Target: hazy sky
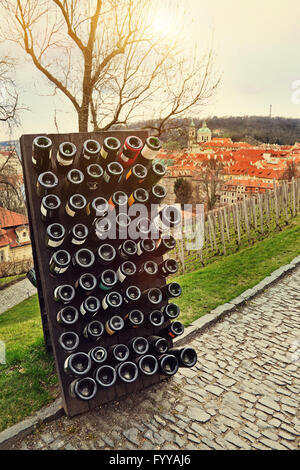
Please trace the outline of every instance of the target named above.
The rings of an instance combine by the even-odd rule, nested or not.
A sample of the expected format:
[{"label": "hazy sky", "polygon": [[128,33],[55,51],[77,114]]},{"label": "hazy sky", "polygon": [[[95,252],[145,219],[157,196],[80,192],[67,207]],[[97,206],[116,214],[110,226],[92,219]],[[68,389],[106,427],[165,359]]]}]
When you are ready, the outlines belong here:
[{"label": "hazy sky", "polygon": [[[194,34],[200,42],[206,44],[213,31],[215,48],[217,54],[216,65],[223,74],[221,84],[211,103],[200,118],[212,115],[269,115],[269,105],[272,104],[274,116],[300,117],[300,29],[299,25],[300,15],[300,0],[182,0],[193,18]],[[30,65],[25,65],[18,72],[18,82],[22,89],[23,102],[32,109],[22,115],[22,128],[17,131],[15,138],[24,133],[56,132],[54,124],[54,97],[41,96],[48,91],[45,79]],[[59,112],[58,119],[60,131],[72,132],[77,131],[76,117],[62,111],[73,110],[63,95],[59,94],[60,99],[55,101]],[[7,137],[1,132],[0,141]]]}]

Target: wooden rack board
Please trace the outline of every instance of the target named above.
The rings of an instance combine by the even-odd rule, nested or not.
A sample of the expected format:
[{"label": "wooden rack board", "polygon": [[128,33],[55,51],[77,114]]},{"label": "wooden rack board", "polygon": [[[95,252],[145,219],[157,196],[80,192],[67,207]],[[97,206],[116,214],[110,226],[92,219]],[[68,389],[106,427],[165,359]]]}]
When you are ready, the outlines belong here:
[{"label": "wooden rack board", "polygon": [[[113,344],[127,343],[132,336],[148,336],[160,333],[157,328],[146,326],[134,329],[123,329],[120,333],[110,336],[106,334],[96,343],[85,339],[81,332],[88,321],[82,315],[73,327],[67,328],[57,323],[56,316],[62,305],[56,302],[53,297],[54,290],[58,285],[65,284],[74,285],[79,276],[85,272],[77,267],[70,266],[65,273],[57,276],[50,275],[49,262],[53,252],[46,248],[45,241],[46,228],[48,224],[42,221],[40,210],[41,199],[36,192],[37,174],[32,163],[32,141],[38,135],[23,135],[20,140],[25,189],[32,246],[42,321],[47,350],[53,350],[60,386],[63,404],[66,414],[72,416],[85,412],[101,404],[118,399],[122,396],[145,388],[160,381],[163,377],[158,374],[149,377],[140,374],[137,380],[131,384],[127,384],[117,381],[115,385],[107,389],[99,389],[94,399],[86,402],[70,396],[69,391],[70,384],[74,378],[65,373],[63,368],[65,360],[70,353],[66,353],[59,345],[58,338],[65,331],[74,331],[80,336],[80,344],[77,351],[87,352],[97,345],[107,347]],[[138,135],[144,142],[148,135],[147,131],[124,131],[60,134],[46,134],[52,141],[52,168],[48,168],[56,173],[56,155],[59,144],[66,141],[74,143],[77,149],[77,154],[72,168],[79,168],[79,157],[84,141],[88,139],[96,139],[101,145],[106,136],[115,136],[123,143],[126,137],[130,135]],[[62,201],[58,217],[47,223],[56,222],[63,223],[67,233],[76,222],[65,213],[65,205],[68,198],[60,176],[59,184],[54,193],[58,195]],[[150,287],[160,287],[165,284],[165,280],[158,278],[149,286],[146,281],[139,276],[130,284],[135,284],[143,290]],[[100,275],[103,269],[96,261],[87,271],[96,275]],[[65,241],[59,248],[68,250],[72,255],[77,249]],[[78,308],[85,296],[76,292],[75,301],[71,304]],[[98,319],[104,323],[111,315],[105,313],[101,312],[92,318]],[[100,244],[95,246],[88,238],[86,244],[79,246],[90,248],[94,253]],[[105,293],[99,289],[91,294],[97,296],[101,302]],[[116,248],[119,244],[119,240],[109,240]],[[119,262],[112,264],[109,268],[117,270]],[[100,191],[91,196],[89,200],[102,195]],[[146,307],[142,310],[147,315],[150,309]],[[163,301],[158,308],[162,308],[168,301]],[[88,219],[79,221],[88,225]],[[92,377],[95,365],[88,375]],[[155,259],[158,263],[162,261],[163,257]],[[168,339],[169,345],[172,346],[172,340]],[[112,192],[117,190],[119,188],[112,188]],[[167,320],[164,326],[171,322]]]}]

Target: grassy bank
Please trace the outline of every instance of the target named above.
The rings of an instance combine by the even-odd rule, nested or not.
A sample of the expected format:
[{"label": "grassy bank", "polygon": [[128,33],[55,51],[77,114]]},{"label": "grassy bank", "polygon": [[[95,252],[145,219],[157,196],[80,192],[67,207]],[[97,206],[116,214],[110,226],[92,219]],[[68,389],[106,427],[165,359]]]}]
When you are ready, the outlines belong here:
[{"label": "grassy bank", "polygon": [[20,274],[18,275],[17,275],[5,277],[0,278],[0,289],[4,289],[2,288],[7,287],[10,285],[20,280],[25,278],[27,276],[24,274]]},{"label": "grassy bank", "polygon": [[[5,341],[7,354],[7,365],[0,365],[0,431],[12,425],[37,410],[42,406],[51,401],[57,394],[58,389],[52,356],[47,356],[44,350],[40,317],[37,296],[35,295],[9,310],[0,316],[0,340]],[[182,312],[179,319],[186,325],[219,305],[229,301],[247,289],[252,287],[277,268],[288,263],[299,254],[300,238],[299,218],[294,223],[283,231],[238,252],[218,260],[199,270],[175,278],[183,287],[183,296],[177,300]]]}]

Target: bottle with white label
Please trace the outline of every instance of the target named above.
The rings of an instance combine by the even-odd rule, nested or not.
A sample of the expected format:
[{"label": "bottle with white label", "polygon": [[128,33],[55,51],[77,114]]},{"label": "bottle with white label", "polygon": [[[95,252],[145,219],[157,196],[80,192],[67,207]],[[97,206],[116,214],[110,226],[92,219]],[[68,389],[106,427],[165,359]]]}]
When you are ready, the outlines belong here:
[{"label": "bottle with white label", "polygon": [[67,304],[71,302],[75,297],[75,291],[74,287],[68,284],[64,284],[64,285],[57,286],[54,290],[54,294],[53,295],[54,299],[56,302],[60,302],[64,304]]},{"label": "bottle with white label", "polygon": [[85,248],[81,248],[73,255],[72,262],[73,266],[77,266],[81,268],[89,268],[94,264],[95,260],[95,256],[93,252],[89,249]]},{"label": "bottle with white label", "polygon": [[58,179],[56,175],[52,172],[50,171],[45,171],[47,172],[40,173],[38,177],[37,184],[37,196],[42,197],[53,192],[58,185]]},{"label": "bottle with white label", "polygon": [[67,326],[72,325],[76,323],[79,317],[79,313],[77,309],[73,306],[65,306],[58,312],[57,317],[57,322],[63,326]]},{"label": "bottle with white label", "polygon": [[123,300],[122,296],[119,292],[115,291],[110,291],[102,300],[102,309],[110,311],[117,312],[118,310],[121,306],[123,302]]},{"label": "bottle with white label", "polygon": [[154,310],[152,311],[151,311],[148,317],[148,321],[151,326],[156,328],[160,327],[164,324],[165,320],[163,313],[159,310]]},{"label": "bottle with white label", "polygon": [[93,296],[88,296],[88,297],[84,299],[80,306],[80,313],[84,316],[93,316],[97,314],[100,309],[101,305],[99,300],[97,297]]},{"label": "bottle with white label", "polygon": [[116,333],[120,331],[124,328],[124,321],[120,316],[116,315],[114,315],[106,322],[105,326],[105,330],[108,335],[111,336]]},{"label": "bottle with white label", "polygon": [[81,194],[73,194],[66,203],[65,210],[68,215],[69,216],[73,218],[77,218],[81,217],[84,213],[84,210],[87,204],[87,201],[85,197]]},{"label": "bottle with white label", "polygon": [[118,156],[118,160],[122,165],[124,168],[128,168],[132,166],[134,163],[137,157],[143,146],[143,142],[142,141],[139,137],[135,136],[130,136],[126,138],[121,151],[120,152]]},{"label": "bottle with white label", "polygon": [[46,136],[38,136],[34,138],[32,145],[32,163],[34,167],[38,173],[47,171],[51,164],[52,142],[50,138]]},{"label": "bottle with white label", "polygon": [[177,359],[179,363],[179,367],[191,368],[192,367],[196,364],[197,360],[197,354],[195,349],[190,347],[185,347],[183,348],[171,348],[169,351],[170,354],[174,355]]},{"label": "bottle with white label", "polygon": [[97,163],[99,159],[101,147],[98,141],[91,139],[89,139],[84,141],[79,161],[79,164],[80,168],[84,168],[90,164],[93,163]]},{"label": "bottle with white label", "polygon": [[56,248],[60,246],[61,246],[64,241],[65,235],[65,229],[63,225],[59,223],[54,223],[47,226],[45,243],[47,248],[52,249]]},{"label": "bottle with white label", "polygon": [[75,286],[76,290],[84,294],[85,295],[89,295],[97,286],[97,281],[96,276],[90,273],[84,273],[79,277],[75,283]]},{"label": "bottle with white label", "polygon": [[85,194],[91,194],[97,192],[101,189],[101,186],[103,181],[102,179],[104,172],[103,167],[98,164],[91,164],[87,166],[85,174]]},{"label": "bottle with white label", "polygon": [[83,172],[78,169],[74,168],[70,170],[69,170],[65,178],[65,193],[68,194],[73,194],[71,195],[81,193],[85,185],[84,182],[84,176]]},{"label": "bottle with white label", "polygon": [[110,290],[117,284],[118,280],[118,278],[116,272],[110,269],[105,269],[101,274],[99,278],[99,288],[104,291],[106,291]]},{"label": "bottle with white label", "polygon": [[180,315],[180,309],[178,305],[174,303],[169,303],[163,308],[163,312],[166,317],[171,320],[175,319],[176,318]]},{"label": "bottle with white label", "polygon": [[110,163],[116,161],[117,159],[117,155],[121,147],[121,142],[115,137],[108,137],[104,139],[101,149],[100,154],[100,161],[102,166],[105,167]]},{"label": "bottle with white label", "polygon": [[139,154],[136,160],[136,163],[139,163],[147,167],[150,167],[154,158],[156,157],[160,150],[162,146],[160,141],[158,137],[154,136],[149,136],[146,140],[144,145]]},{"label": "bottle with white label", "polygon": [[89,232],[87,226],[81,223],[78,223],[73,226],[68,235],[68,241],[74,245],[81,245],[85,243]]},{"label": "bottle with white label", "polygon": [[118,280],[122,283],[126,280],[126,282],[133,277],[136,273],[137,269],[135,264],[131,261],[124,261],[119,267],[117,271],[117,276]]},{"label": "bottle with white label", "polygon": [[137,328],[143,324],[144,320],[144,315],[142,311],[137,309],[133,309],[125,315],[124,319],[125,327],[128,328]]},{"label": "bottle with white label", "polygon": [[83,401],[88,401],[92,399],[96,396],[97,390],[97,385],[94,379],[90,377],[86,377],[82,378],[78,378],[71,382],[70,386],[69,387],[69,393],[72,398],[76,398]]},{"label": "bottle with white label", "polygon": [[161,288],[162,294],[165,299],[172,298],[174,297],[175,298],[180,296],[182,292],[182,289],[178,282],[172,282],[168,284],[167,284]]},{"label": "bottle with white label", "polygon": [[161,278],[164,278],[170,275],[174,275],[178,270],[178,264],[176,260],[172,258],[169,258],[165,260],[158,265],[158,273]]},{"label": "bottle with white label", "polygon": [[58,274],[62,274],[69,268],[71,261],[71,256],[69,252],[65,250],[59,250],[55,252],[54,252],[50,260],[49,265],[49,269],[51,273],[55,275]]},{"label": "bottle with white label", "polygon": [[98,341],[102,336],[104,332],[104,328],[103,323],[97,320],[93,320],[86,325],[83,331],[83,336],[87,339],[91,340],[92,341]]},{"label": "bottle with white label", "polygon": [[146,177],[147,175],[147,171],[146,167],[140,164],[135,164],[127,173],[124,180],[122,185],[122,189],[126,194],[131,195],[134,190],[135,189],[139,187]]},{"label": "bottle with white label", "polygon": [[85,375],[90,371],[92,364],[91,357],[90,359],[89,355],[83,352],[76,352],[78,353],[74,353],[67,357],[64,363],[64,373],[76,376],[81,376]]},{"label": "bottle with white label", "polygon": [[72,331],[66,331],[68,332],[64,332],[58,337],[58,342],[62,349],[67,352],[71,352],[75,351],[78,347],[80,342],[79,337],[77,333]]},{"label": "bottle with white label", "polygon": [[67,172],[71,165],[73,165],[77,150],[75,145],[73,143],[69,142],[64,142],[59,145],[59,148],[56,156],[57,166],[58,170],[61,172]]},{"label": "bottle with white label", "polygon": [[46,221],[57,216],[59,209],[61,205],[61,201],[59,197],[56,195],[52,194],[48,194],[42,198],[40,207],[41,217],[43,221]]}]

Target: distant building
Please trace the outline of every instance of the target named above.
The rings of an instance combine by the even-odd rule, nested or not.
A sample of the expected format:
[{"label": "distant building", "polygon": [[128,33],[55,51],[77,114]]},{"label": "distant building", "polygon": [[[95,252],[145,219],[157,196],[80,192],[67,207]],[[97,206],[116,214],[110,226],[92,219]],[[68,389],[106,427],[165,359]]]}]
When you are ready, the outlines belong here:
[{"label": "distant building", "polygon": [[28,221],[27,217],[21,214],[13,212],[3,208],[0,208],[0,268],[2,262],[19,262],[31,259],[32,255]]},{"label": "distant building", "polygon": [[206,126],[206,121],[203,121],[202,127],[197,130],[199,131],[196,131],[194,121],[192,121],[190,127],[189,126],[188,141],[188,147],[190,151],[194,152],[198,152],[201,150],[201,146],[203,143],[211,141],[212,137],[212,133],[210,129]]}]

